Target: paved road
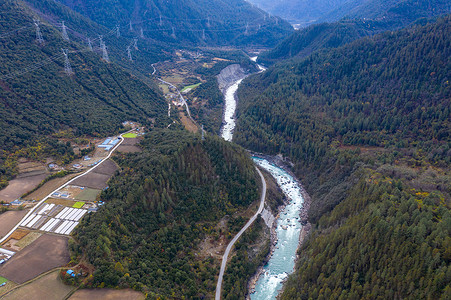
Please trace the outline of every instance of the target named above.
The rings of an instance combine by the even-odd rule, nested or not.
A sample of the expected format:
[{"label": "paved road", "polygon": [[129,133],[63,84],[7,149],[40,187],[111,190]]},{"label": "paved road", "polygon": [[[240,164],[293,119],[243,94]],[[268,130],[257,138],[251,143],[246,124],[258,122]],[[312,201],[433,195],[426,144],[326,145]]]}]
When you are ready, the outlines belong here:
[{"label": "paved road", "polygon": [[[53,191],[40,201],[22,218],[10,232],[1,239],[0,240],[0,244],[8,238],[19,226],[25,219],[29,216],[44,202],[54,193],[60,189],[68,185],[75,180],[91,172],[98,167],[105,161],[109,158],[110,158],[112,154],[120,145],[123,141],[124,139],[122,136],[123,134],[120,136],[122,137],[119,143],[110,151],[107,157],[106,157],[100,162],[99,163],[83,173],[75,177],[69,181],[65,183]],[[127,133],[131,131],[126,132]]]},{"label": "paved road", "polygon": [[258,211],[255,214],[245,225],[232,240],[228,245],[222,259],[221,267],[217,284],[216,291],[215,300],[220,300],[221,298],[222,285],[223,277],[225,270],[229,254],[234,244],[240,237],[250,226],[257,218],[259,214],[263,211],[266,194],[266,182],[260,170],[256,166],[256,169],[259,174],[261,178],[262,184],[262,190],[260,204]]}]

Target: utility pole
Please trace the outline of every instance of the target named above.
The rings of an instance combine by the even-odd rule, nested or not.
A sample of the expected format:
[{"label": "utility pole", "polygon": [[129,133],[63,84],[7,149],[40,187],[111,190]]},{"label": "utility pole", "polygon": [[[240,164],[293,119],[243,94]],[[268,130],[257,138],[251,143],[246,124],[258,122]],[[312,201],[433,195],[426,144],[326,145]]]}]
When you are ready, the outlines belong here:
[{"label": "utility pole", "polygon": [[107,52],[107,48],[104,42],[102,45],[102,57],[106,62],[110,62],[109,57]]},{"label": "utility pole", "polygon": [[93,51],[92,43],[91,42],[90,38],[88,38],[87,42],[88,40],[88,50]]},{"label": "utility pole", "polygon": [[144,38],[143,28],[141,26],[140,31],[140,37],[143,38]]},{"label": "utility pole", "polygon": [[66,49],[61,49],[65,58],[64,67],[65,69],[65,73],[69,76],[73,74],[73,72],[70,63],[68,59],[68,50]]},{"label": "utility pole", "polygon": [[175,40],[176,37],[175,32],[175,27],[172,27],[172,31],[171,38],[172,36]]},{"label": "utility pole", "polygon": [[159,16],[159,26],[162,26],[163,25],[161,13]]},{"label": "utility pole", "polygon": [[248,23],[247,21],[246,26],[245,33],[243,34],[248,35],[248,31],[249,25],[248,27]]},{"label": "utility pole", "polygon": [[66,27],[64,23],[64,21],[62,21],[62,36],[63,40],[68,41],[70,40],[68,36]]},{"label": "utility pole", "polygon": [[44,40],[41,33],[39,25],[40,23],[41,22],[37,19],[33,19],[33,21],[36,27],[36,39],[38,43],[42,44],[44,41]]},{"label": "utility pole", "polygon": [[133,31],[132,22],[130,19],[129,24],[129,30],[132,31]]},{"label": "utility pole", "polygon": [[203,124],[201,130],[202,134],[202,138],[201,138],[203,142],[205,140],[204,131],[204,126]]},{"label": "utility pole", "polygon": [[210,24],[210,19],[211,18],[207,17],[207,27],[208,27],[212,26]]},{"label": "utility pole", "polygon": [[133,39],[134,43],[134,47],[137,51],[138,49],[137,44],[138,38],[135,38]]},{"label": "utility pole", "polygon": [[203,29],[202,34],[202,39],[205,40],[206,40],[205,31],[205,29]]},{"label": "utility pole", "polygon": [[99,47],[102,48],[103,42],[103,35],[99,35]]},{"label": "utility pole", "polygon": [[131,53],[131,49],[130,46],[126,46],[128,47],[126,49],[129,60],[129,61],[133,61]]},{"label": "utility pole", "polygon": [[120,36],[120,28],[118,24],[116,27],[116,35],[118,39]]}]

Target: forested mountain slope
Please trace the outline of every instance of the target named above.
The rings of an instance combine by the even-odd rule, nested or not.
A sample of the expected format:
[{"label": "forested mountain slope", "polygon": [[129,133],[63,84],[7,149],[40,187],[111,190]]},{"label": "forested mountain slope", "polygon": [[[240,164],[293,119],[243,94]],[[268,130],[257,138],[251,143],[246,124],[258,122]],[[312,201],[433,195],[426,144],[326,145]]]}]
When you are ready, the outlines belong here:
[{"label": "forested mountain slope", "polygon": [[273,14],[281,17],[293,23],[299,24],[303,27],[316,22],[322,17],[347,2],[346,0],[276,0],[278,1],[270,0],[250,0],[259,7]]},{"label": "forested mountain slope", "polygon": [[288,35],[292,30],[291,25],[279,18],[269,18],[265,12],[242,0],[221,1],[217,0],[159,0],[155,1],[145,0],[130,1],[94,0],[78,0],[74,1],[64,0],[58,0],[76,11],[109,28],[113,28],[117,25],[124,29],[125,34],[140,36],[147,38],[172,44],[215,46],[221,45],[250,46],[254,45],[263,46],[273,46],[282,38]]},{"label": "forested mountain slope", "polygon": [[[123,170],[113,178],[108,189],[100,197],[107,203],[95,214],[89,215],[76,230],[75,238],[78,243],[71,246],[75,255],[83,255],[96,269],[94,276],[88,284],[97,287],[130,287],[147,292],[152,300],[158,296],[174,299],[212,297],[215,287],[215,277],[219,271],[218,265],[212,257],[205,259],[199,255],[199,245],[206,235],[228,236],[232,225],[238,222],[233,217],[235,211],[245,210],[249,204],[258,199],[257,175],[251,159],[244,150],[217,137],[207,137],[203,142],[199,135],[188,134],[184,131],[172,131],[164,129],[150,131],[142,143],[143,153],[122,155],[115,158]],[[215,228],[220,219],[229,214],[228,230],[218,232]]]},{"label": "forested mountain slope", "polygon": [[352,0],[346,2],[326,15],[319,19],[319,21],[331,21],[338,20],[344,17],[351,18],[361,18],[377,20],[384,20],[388,19],[392,23],[404,26],[419,18],[428,18],[439,15],[449,13],[451,9],[451,3],[446,0]]},{"label": "forested mountain slope", "polygon": [[352,14],[345,14],[339,17],[324,18],[322,21],[328,22],[346,16],[345,18],[335,22],[315,24],[296,31],[291,35],[280,43],[273,49],[260,55],[259,61],[263,63],[270,64],[285,59],[293,57],[305,57],[316,51],[325,49],[336,48],[363,37],[376,34],[386,30],[393,30],[403,28],[409,26],[413,23],[423,24],[427,22],[426,18],[431,18],[446,14],[451,12],[451,5],[448,1],[435,0],[431,1],[404,1],[400,3],[396,1],[370,1],[364,2],[364,9],[353,2],[347,2],[347,6],[353,3],[362,10]]},{"label": "forested mountain slope", "polygon": [[[0,102],[0,178],[3,180],[15,171],[12,163],[4,169],[4,159],[11,153],[27,145],[32,145],[36,140],[63,130],[73,131],[76,136],[87,135],[108,135],[122,127],[121,123],[126,120],[134,120],[150,125],[150,119],[156,118],[156,126],[160,123],[166,114],[167,105],[164,99],[151,88],[117,65],[103,61],[99,53],[90,51],[84,46],[76,42],[69,42],[62,39],[61,29],[43,21],[39,26],[44,39],[44,43],[37,42],[33,18],[40,18],[39,14],[23,2],[8,0],[0,4],[1,17],[0,28]],[[64,71],[64,58],[62,48],[68,49],[68,57],[74,75],[68,76]],[[85,27],[93,31],[101,30],[92,23],[88,23]]]},{"label": "forested mountain slope", "polygon": [[307,243],[302,247],[296,273],[288,282],[282,299],[335,298],[422,298],[447,299],[450,294],[450,231],[451,179],[449,173],[451,147],[450,132],[451,16],[446,16],[435,23],[394,32],[389,32],[356,41],[343,47],[274,66],[264,73],[245,79],[238,93],[240,99],[235,141],[249,149],[272,154],[281,153],[294,162],[294,170],[314,199],[308,214],[314,229]]},{"label": "forested mountain slope", "polygon": [[344,18],[356,18],[370,20],[384,20],[389,19],[400,26],[404,26],[419,18],[427,18],[447,13],[451,10],[451,5],[449,1],[445,0],[341,0],[316,0],[312,1],[302,0],[280,0],[276,1],[268,0],[252,0],[251,2],[256,4],[271,13],[289,20],[293,23],[299,23],[306,26],[314,23],[327,22],[334,22]]},{"label": "forested mountain slope", "polygon": [[317,51],[327,49],[339,47],[363,37],[373,35],[386,29],[385,23],[373,21],[353,20],[343,20],[335,23],[326,23],[314,24],[295,32],[281,42],[274,48],[261,54],[258,58],[259,62],[269,65],[276,62],[294,57],[303,58]]}]

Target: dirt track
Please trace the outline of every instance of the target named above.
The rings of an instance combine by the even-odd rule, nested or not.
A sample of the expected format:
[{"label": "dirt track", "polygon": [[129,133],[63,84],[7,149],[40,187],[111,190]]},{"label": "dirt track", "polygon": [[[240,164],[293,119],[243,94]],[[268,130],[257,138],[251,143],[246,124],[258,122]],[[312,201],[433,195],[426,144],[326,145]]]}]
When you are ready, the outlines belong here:
[{"label": "dirt track", "polygon": [[15,255],[7,262],[0,266],[0,275],[16,283],[20,284],[32,279],[42,273],[57,267],[65,265],[70,261],[70,258],[68,248],[68,239],[67,237],[44,234],[26,248]]}]

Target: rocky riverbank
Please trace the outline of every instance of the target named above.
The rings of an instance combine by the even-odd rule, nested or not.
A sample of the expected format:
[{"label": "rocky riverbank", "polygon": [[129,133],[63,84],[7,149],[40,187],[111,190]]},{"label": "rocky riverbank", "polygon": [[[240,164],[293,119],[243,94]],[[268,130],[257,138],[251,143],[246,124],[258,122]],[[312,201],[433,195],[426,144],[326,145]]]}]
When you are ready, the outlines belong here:
[{"label": "rocky riverbank", "polygon": [[[273,156],[251,153],[253,156],[264,159],[285,171],[295,180],[300,189],[300,191],[304,200],[303,205],[299,212],[299,221],[302,225],[299,235],[299,241],[296,252],[295,264],[298,258],[297,253],[303,242],[308,235],[311,227],[310,223],[308,221],[308,210],[310,206],[311,199],[301,184],[290,170],[291,163],[280,156]],[[286,202],[277,208],[278,213],[275,221],[271,229],[271,245],[269,253],[256,272],[251,278],[248,283],[248,294],[246,295],[246,299],[250,299],[251,295],[254,291],[259,277],[265,272],[264,267],[270,260],[277,246],[278,238],[276,231],[277,227],[277,222],[280,216],[280,213],[285,210],[286,207],[289,203],[289,199],[285,198]]]}]

